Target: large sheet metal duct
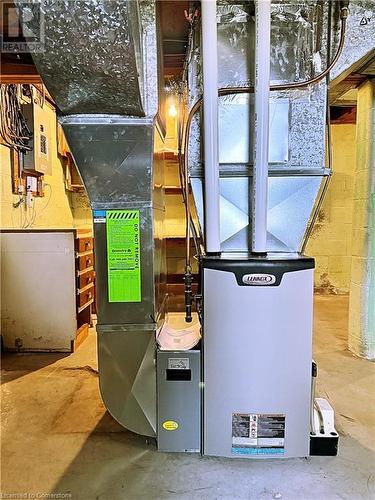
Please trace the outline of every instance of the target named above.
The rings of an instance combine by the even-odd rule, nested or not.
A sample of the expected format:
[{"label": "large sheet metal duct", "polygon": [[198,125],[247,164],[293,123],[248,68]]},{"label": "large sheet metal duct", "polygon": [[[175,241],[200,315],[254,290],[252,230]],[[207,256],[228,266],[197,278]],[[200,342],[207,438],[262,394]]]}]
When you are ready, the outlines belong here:
[{"label": "large sheet metal duct", "polygon": [[[267,251],[297,251],[301,248],[306,230],[323,180],[330,172],[325,167],[325,131],[326,85],[325,81],[309,89],[286,92],[271,92],[270,97],[269,130],[269,201],[267,231]],[[219,148],[221,207],[221,242],[223,251],[251,251],[250,236],[252,232],[251,213],[253,172],[254,130],[254,95],[240,94],[219,98]],[[271,57],[270,78],[272,84],[306,80],[324,68],[327,63],[327,21],[329,2],[312,1],[304,2],[291,0],[287,2],[272,1],[271,6]],[[220,1],[217,10],[217,20],[219,52],[219,87],[254,86],[255,13],[252,2],[234,2]],[[196,116],[192,124],[189,152],[189,169],[200,222],[204,227],[201,179],[205,165],[200,146],[200,117]],[[191,103],[201,95],[201,74],[199,58],[195,57],[190,72]],[[194,50],[199,53],[199,36]]]},{"label": "large sheet metal duct", "polygon": [[[44,42],[45,51],[33,54],[33,59],[43,80],[61,112],[65,114],[86,113],[109,113],[125,115],[144,116],[146,111],[144,104],[144,87],[140,13],[137,2],[129,0],[95,1],[45,0],[31,3],[17,2],[21,9],[41,9],[44,17]],[[30,19],[28,25],[33,31],[33,22],[38,22],[39,16],[24,15],[24,19]]]},{"label": "large sheet metal duct", "polygon": [[[327,81],[323,81],[307,89],[271,93],[269,125],[269,174],[267,240],[267,251],[297,251],[303,248],[320,196],[330,172],[326,167],[325,132]],[[251,251],[250,243],[252,230],[251,216],[254,140],[254,95],[239,94],[219,97],[219,149],[221,208],[221,251]],[[311,0],[306,1],[294,0],[283,1],[271,0],[271,84],[304,81],[319,73],[327,66],[329,6],[333,11],[333,32],[331,50],[331,58],[337,49],[339,28],[338,15],[339,2]],[[217,6],[219,88],[254,86],[255,15],[253,2],[220,0]],[[361,20],[371,17],[373,0],[351,0],[346,40],[342,54],[332,73],[335,78],[373,49],[375,32],[373,23],[364,24]],[[204,198],[202,192],[202,182],[204,170],[204,157],[201,145],[201,118],[197,113],[192,122],[189,145],[189,169],[200,225],[204,228]],[[191,107],[202,94],[202,73],[200,63],[200,35],[198,29],[189,75],[190,101]]]},{"label": "large sheet metal duct", "polygon": [[[165,244],[163,238],[164,203],[163,180],[163,138],[155,118],[162,103],[157,97],[163,81],[157,74],[162,66],[158,60],[155,0],[102,0],[68,1],[45,0],[41,2],[17,2],[21,9],[43,9],[45,52],[33,54],[33,58],[46,86],[56,102],[66,138],[86,188],[94,215],[95,256],[98,315],[98,347],[100,388],[106,408],[125,427],[140,434],[155,436],[156,414],[155,329],[163,322],[165,291]],[[23,17],[30,20],[32,30],[32,15]]]}]

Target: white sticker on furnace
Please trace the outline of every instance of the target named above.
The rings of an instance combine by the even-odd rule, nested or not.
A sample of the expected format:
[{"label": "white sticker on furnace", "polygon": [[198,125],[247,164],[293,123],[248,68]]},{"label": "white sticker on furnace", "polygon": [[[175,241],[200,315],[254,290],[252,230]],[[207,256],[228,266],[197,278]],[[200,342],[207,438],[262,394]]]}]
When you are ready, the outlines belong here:
[{"label": "white sticker on furnace", "polygon": [[281,414],[248,414],[236,413],[232,415],[232,454],[260,455],[271,454],[269,455],[284,453],[285,439],[285,415]]},{"label": "white sticker on furnace", "polygon": [[189,368],[189,358],[168,358],[168,369],[177,369],[188,370]]}]

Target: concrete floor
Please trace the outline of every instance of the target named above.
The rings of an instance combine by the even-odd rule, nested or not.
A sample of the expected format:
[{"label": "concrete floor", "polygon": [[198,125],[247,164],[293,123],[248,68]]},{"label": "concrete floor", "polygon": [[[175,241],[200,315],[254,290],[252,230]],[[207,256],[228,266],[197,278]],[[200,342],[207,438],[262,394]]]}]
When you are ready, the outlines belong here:
[{"label": "concrete floor", "polygon": [[163,454],[156,452],[154,443],[124,430],[107,414],[99,396],[94,331],[78,351],[71,355],[33,354],[6,355],[2,364],[2,473],[0,498],[10,498],[7,494],[39,494],[16,498],[40,498],[47,493],[70,493],[64,498],[85,499],[245,499],[362,499],[375,498],[375,417],[374,364],[355,357],[346,350],[347,297],[316,297],[315,328],[315,357],[319,366],[318,394],[328,398],[336,410],[337,427],[341,435],[339,457],[319,458],[256,461],[207,458],[181,454]]}]

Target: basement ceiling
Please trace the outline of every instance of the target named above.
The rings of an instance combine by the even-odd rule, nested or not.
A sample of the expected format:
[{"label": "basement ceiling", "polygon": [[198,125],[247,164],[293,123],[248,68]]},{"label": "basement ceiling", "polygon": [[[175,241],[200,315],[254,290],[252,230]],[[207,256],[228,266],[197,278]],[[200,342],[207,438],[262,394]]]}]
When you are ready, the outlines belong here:
[{"label": "basement ceiling", "polygon": [[189,8],[189,2],[184,0],[176,1],[170,1],[164,0],[159,2],[160,8],[160,19],[163,44],[164,62],[165,76],[178,75],[181,71],[186,51],[188,36],[188,22],[185,17],[185,13]]}]

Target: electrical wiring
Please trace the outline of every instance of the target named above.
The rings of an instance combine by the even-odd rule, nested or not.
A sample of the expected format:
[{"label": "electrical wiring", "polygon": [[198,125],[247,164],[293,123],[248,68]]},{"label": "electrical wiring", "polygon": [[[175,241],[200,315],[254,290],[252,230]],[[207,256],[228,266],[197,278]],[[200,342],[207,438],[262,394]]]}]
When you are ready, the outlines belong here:
[{"label": "electrical wiring", "polygon": [[27,208],[25,201],[23,206],[21,206],[21,219],[22,223],[21,228],[24,229],[25,229],[28,223]]},{"label": "electrical wiring", "polygon": [[52,197],[52,191],[53,193],[52,187],[49,183],[44,183],[42,188],[49,187],[49,196],[47,201],[45,204],[39,211],[36,209],[35,200],[33,200],[32,213],[30,224],[25,227],[33,227],[37,219],[47,208],[48,207]]},{"label": "electrical wiring", "polygon": [[13,228],[17,227],[22,228],[23,223],[22,210],[19,210],[20,217],[19,218],[19,223],[16,227],[14,221],[14,213],[21,205],[25,201],[23,197],[19,194],[18,195],[18,200],[17,202],[13,202],[12,206],[11,215],[12,226]]},{"label": "electrical wiring", "polygon": [[29,145],[29,143],[32,138],[32,133],[28,127],[26,119],[23,115],[19,97],[21,90],[21,85],[9,84],[10,85],[1,84],[0,89],[0,135],[5,145],[16,150],[16,151],[24,153],[32,149]]},{"label": "electrical wiring", "polygon": [[[35,222],[36,216],[35,200],[32,197],[32,205],[33,206],[29,207],[26,205],[25,206],[27,223],[24,227],[24,229],[29,228],[31,228]],[[27,217],[28,214],[27,209],[30,208],[30,212],[29,216],[30,218]]]},{"label": "electrical wiring", "polygon": [[38,214],[38,216],[46,210],[49,205],[50,202],[52,197],[52,192],[53,192],[51,184],[45,183],[44,182],[43,187],[49,187],[50,190],[49,197],[46,203],[42,208]]},{"label": "electrical wiring", "polygon": [[25,206],[25,222],[22,228],[25,229],[29,228],[31,223],[32,218],[32,214],[29,216],[27,208],[28,208],[26,204]]},{"label": "electrical wiring", "polygon": [[[23,155],[27,152],[32,150],[32,142],[29,146],[30,141],[32,141],[33,135],[28,126],[26,118],[22,111],[22,101],[25,95],[31,99],[33,99],[32,85],[1,84],[0,89],[0,134],[3,144],[17,152],[19,156],[20,166],[19,176],[21,176]],[[31,227],[35,222],[37,214],[34,202],[29,210],[26,204],[26,197],[19,194],[19,201],[13,204],[13,209],[19,208],[20,216],[20,228],[25,229]],[[39,99],[39,105],[43,106],[45,97],[44,92],[44,86],[42,89],[38,89]],[[12,223],[14,226],[13,215],[12,215]]]},{"label": "electrical wiring", "polygon": [[44,106],[46,94],[45,88],[43,84],[39,85],[37,84],[33,84],[33,86],[37,91],[38,95],[37,102],[38,100],[38,104],[42,109]]}]

